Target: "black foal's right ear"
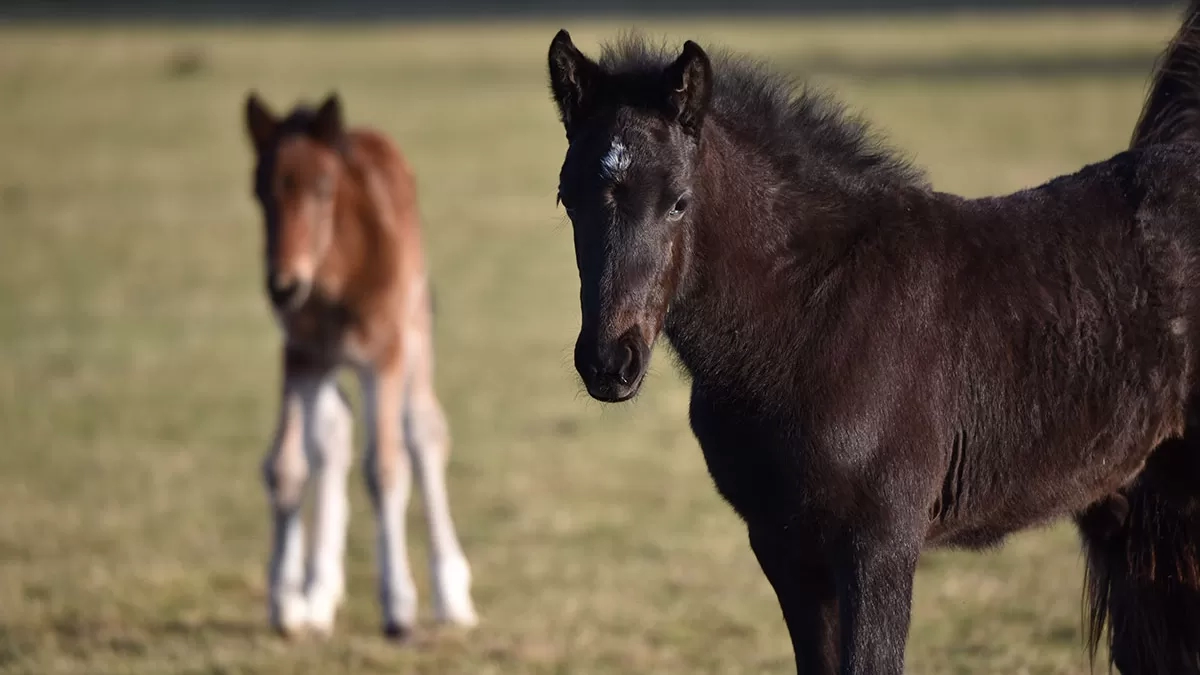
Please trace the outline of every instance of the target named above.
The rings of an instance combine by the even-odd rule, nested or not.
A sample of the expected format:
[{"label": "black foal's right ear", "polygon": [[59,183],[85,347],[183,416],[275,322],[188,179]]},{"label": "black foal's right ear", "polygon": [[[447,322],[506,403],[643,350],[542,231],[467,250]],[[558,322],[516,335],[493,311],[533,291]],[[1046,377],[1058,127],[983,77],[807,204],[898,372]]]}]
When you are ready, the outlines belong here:
[{"label": "black foal's right ear", "polygon": [[686,41],[681,54],[665,71],[668,88],[667,96],[677,121],[687,133],[698,137],[711,100],[712,82],[712,67],[708,56],[694,41]]},{"label": "black foal's right ear", "polygon": [[549,77],[554,98],[559,110],[561,121],[570,137],[573,125],[587,116],[588,111],[595,106],[600,83],[603,73],[599,65],[589,59],[575,47],[568,32],[564,29],[559,31],[551,42],[549,53]]},{"label": "black foal's right ear", "polygon": [[261,152],[273,140],[278,122],[274,115],[259,98],[256,92],[251,91],[248,95],[245,104],[245,117],[247,132],[256,150]]}]

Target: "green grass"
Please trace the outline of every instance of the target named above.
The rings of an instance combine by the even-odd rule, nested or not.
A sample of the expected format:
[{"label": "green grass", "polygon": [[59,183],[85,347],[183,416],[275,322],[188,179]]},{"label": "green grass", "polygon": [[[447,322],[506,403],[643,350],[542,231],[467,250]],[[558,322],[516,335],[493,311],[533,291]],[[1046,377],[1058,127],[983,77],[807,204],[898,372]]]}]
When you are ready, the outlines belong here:
[{"label": "green grass", "polygon": [[[735,516],[716,496],[686,422],[686,386],[660,352],[644,393],[631,407],[605,408],[582,395],[569,361],[579,314],[570,232],[553,200],[564,141],[544,86],[543,57],[556,23],[339,28],[222,29],[4,27],[0,35],[0,670],[16,673],[786,673],[792,671],[785,629]],[[454,429],[451,500],[474,573],[483,626],[467,637],[430,635],[415,648],[397,649],[377,636],[371,517],[356,470],[348,563],[349,596],[334,639],[288,644],[266,630],[264,588],[267,512],[257,470],[272,430],[277,396],[277,336],[260,293],[260,223],[250,198],[249,151],[241,126],[242,96],[253,86],[279,107],[338,88],[351,118],[395,134],[419,172],[427,237],[439,298],[439,386]],[[730,44],[834,88],[930,172],[938,188],[976,195],[1025,187],[1121,150],[1135,121],[1152,59],[1176,26],[1172,13],[939,18],[648,24],[647,32]],[[931,553],[922,560],[908,661],[914,673],[1086,673],[1079,628],[1080,556],[1070,529],[1060,526],[1015,537],[1003,550],[983,554]],[[627,24],[575,23],[570,27],[585,50]],[[412,550],[424,596],[423,546],[419,540]]]}]

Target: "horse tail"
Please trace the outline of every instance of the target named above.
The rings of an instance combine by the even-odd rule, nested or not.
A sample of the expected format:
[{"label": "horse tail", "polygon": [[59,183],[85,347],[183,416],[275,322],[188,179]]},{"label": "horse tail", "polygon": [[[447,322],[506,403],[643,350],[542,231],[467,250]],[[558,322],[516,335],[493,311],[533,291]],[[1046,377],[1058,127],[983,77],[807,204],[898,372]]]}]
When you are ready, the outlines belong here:
[{"label": "horse tail", "polygon": [[1177,439],[1164,443],[1149,459],[1143,472],[1126,488],[1087,509],[1077,520],[1084,539],[1087,566],[1085,584],[1085,628],[1090,657],[1094,663],[1099,647],[1106,637],[1110,664],[1125,675],[1200,675],[1200,458],[1193,439]]},{"label": "horse tail", "polygon": [[[1153,452],[1142,471],[1125,487],[1085,509],[1076,519],[1083,539],[1086,564],[1084,591],[1085,638],[1093,665],[1101,646],[1107,647],[1110,665],[1125,675],[1200,675],[1200,447],[1200,430],[1189,424],[1182,439],[1167,440]],[[1190,0],[1181,26],[1156,64],[1146,101],[1131,138],[1130,148],[1169,143],[1200,141],[1200,0]]]},{"label": "horse tail", "polygon": [[1185,14],[1181,27],[1157,61],[1146,101],[1131,138],[1131,147],[1142,147],[1157,144],[1200,140],[1200,0],[1191,0]]}]

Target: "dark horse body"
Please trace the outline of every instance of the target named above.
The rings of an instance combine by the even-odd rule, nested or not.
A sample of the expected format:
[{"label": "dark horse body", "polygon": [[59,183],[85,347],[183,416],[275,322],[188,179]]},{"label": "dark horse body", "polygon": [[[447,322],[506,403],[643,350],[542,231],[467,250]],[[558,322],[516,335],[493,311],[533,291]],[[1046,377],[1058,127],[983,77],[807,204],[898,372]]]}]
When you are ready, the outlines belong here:
[{"label": "dark horse body", "polygon": [[[692,378],[691,423],[718,489],[747,523],[751,545],[779,598],[801,673],[901,673],[915,568],[921,548],[932,545],[987,546],[1020,529],[1066,515],[1076,517],[1088,550],[1092,648],[1109,622],[1112,660],[1125,673],[1200,673],[1200,414],[1200,145],[1148,145],[1167,120],[1184,130],[1176,109],[1156,116],[1154,91],[1133,150],[1030,190],[1003,197],[970,200],[931,190],[918,173],[869,141],[864,128],[827,102],[732,57],[710,58],[692,42],[673,58],[630,39],[590,62],[561,31],[550,49],[551,83],[570,142],[558,189],[574,225],[583,319],[575,362],[592,396],[616,402],[637,394],[656,337],[664,331]],[[1163,95],[1172,67],[1160,70],[1158,104],[1178,107],[1195,99]],[[1182,60],[1191,20],[1167,56]],[[1184,141],[1181,130],[1153,141]]]}]

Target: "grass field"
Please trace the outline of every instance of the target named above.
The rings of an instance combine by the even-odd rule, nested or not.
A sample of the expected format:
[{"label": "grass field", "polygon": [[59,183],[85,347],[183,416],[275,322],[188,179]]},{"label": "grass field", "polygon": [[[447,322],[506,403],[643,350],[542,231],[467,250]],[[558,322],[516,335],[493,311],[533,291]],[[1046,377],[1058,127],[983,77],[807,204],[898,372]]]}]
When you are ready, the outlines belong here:
[{"label": "grass field", "polygon": [[[402,27],[233,29],[2,27],[0,35],[0,671],[43,674],[284,673],[789,673],[792,669],[785,628],[735,515],[716,497],[686,422],[686,386],[660,351],[644,393],[632,406],[605,409],[582,394],[569,361],[579,315],[570,231],[553,198],[564,142],[544,86],[543,57],[557,23]],[[338,88],[351,118],[394,133],[419,171],[427,236],[439,302],[439,386],[453,426],[452,503],[474,573],[482,626],[468,637],[430,634],[415,647],[400,650],[378,637],[371,517],[356,470],[349,551],[349,597],[332,640],[289,644],[266,630],[264,575],[268,521],[257,468],[273,427],[277,394],[277,336],[260,291],[260,223],[250,197],[249,153],[239,117],[244,94],[253,86],[279,107]],[[929,171],[939,188],[977,196],[1031,185],[1122,149],[1135,120],[1153,58],[1176,26],[1174,14],[1154,13],[797,21],[642,24],[649,33],[728,43],[835,89]],[[1079,632],[1080,556],[1071,530],[1061,526],[1015,537],[997,553],[929,553],[920,564],[908,661],[913,673],[1087,673]],[[578,23],[568,26],[586,50],[627,23]],[[424,599],[423,543],[412,550]]]}]

